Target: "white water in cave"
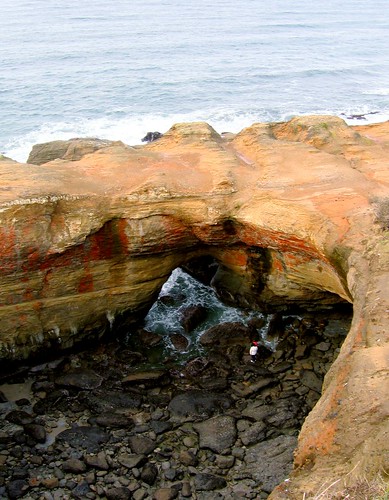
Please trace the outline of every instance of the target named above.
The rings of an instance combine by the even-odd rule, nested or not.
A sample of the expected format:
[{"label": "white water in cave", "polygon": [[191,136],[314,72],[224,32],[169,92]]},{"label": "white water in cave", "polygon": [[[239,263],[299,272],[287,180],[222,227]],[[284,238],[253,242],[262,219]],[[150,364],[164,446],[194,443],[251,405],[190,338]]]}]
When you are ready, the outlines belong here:
[{"label": "white water in cave", "polygon": [[[258,331],[258,339],[261,339],[262,343],[271,349],[275,348],[275,340],[266,340],[266,334],[268,322],[263,314],[258,311],[246,310],[225,305],[218,298],[212,287],[202,284],[178,267],[172,273],[170,277],[161,290],[159,298],[151,308],[144,321],[144,328],[160,335],[164,338],[165,345],[169,350],[173,347],[169,340],[169,333],[179,333],[186,336],[189,341],[188,351],[201,350],[198,341],[204,331],[215,325],[227,322],[238,322],[247,325],[249,320],[258,317],[266,320],[263,328]],[[190,333],[186,333],[180,323],[180,319],[185,309],[189,307],[201,305],[207,309],[206,319]],[[170,301],[163,301],[164,297],[169,297]]]}]

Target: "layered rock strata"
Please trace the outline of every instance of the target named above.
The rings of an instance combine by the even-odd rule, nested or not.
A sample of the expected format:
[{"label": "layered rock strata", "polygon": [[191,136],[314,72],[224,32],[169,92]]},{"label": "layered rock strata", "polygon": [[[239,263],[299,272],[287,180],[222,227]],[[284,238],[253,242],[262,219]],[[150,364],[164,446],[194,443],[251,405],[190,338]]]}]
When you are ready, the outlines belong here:
[{"label": "layered rock strata", "polygon": [[302,117],[285,123],[255,124],[236,135],[223,138],[205,123],[177,124],[159,140],[142,147],[130,147],[120,143],[100,144],[83,156],[78,142],[74,159],[57,159],[41,165],[21,164],[1,157],[0,296],[0,355],[2,360],[19,360],[49,349],[70,348],[74,343],[124,328],[144,316],[173,269],[203,255],[212,256],[220,265],[213,281],[223,299],[248,307],[293,307],[347,301],[354,305],[354,322],[337,360],[326,377],[322,397],[305,422],[299,439],[292,480],[274,491],[273,498],[301,498],[301,492],[316,493],[325,481],[388,472],[388,433],[388,281],[389,269],[388,234],[376,220],[377,208],[385,206],[389,192],[388,143],[389,125],[349,128],[337,117]]}]

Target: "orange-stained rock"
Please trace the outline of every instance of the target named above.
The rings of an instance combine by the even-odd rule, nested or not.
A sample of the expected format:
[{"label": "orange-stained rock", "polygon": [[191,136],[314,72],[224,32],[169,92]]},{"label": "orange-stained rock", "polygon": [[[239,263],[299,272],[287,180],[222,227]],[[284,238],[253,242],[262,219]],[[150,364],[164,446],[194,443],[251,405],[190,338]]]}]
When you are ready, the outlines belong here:
[{"label": "orange-stained rock", "polygon": [[295,468],[289,481],[273,491],[271,498],[302,498],[317,494],[324,484],[341,485],[358,477],[371,477],[387,469],[389,446],[388,370],[389,358],[389,235],[376,220],[377,205],[389,202],[389,123],[372,126],[349,127],[337,117],[298,117],[286,123],[255,124],[236,134],[221,136],[205,123],[176,124],[159,140],[138,148],[110,142],[82,155],[71,141],[54,154],[57,158],[43,165],[21,164],[0,156],[0,355],[3,360],[22,359],[50,348],[61,349],[132,323],[145,314],[174,268],[202,255],[213,256],[220,264],[213,281],[224,299],[250,307],[278,307],[347,301],[354,305],[353,325],[337,359],[325,378],[322,397],[304,423],[295,455]]}]

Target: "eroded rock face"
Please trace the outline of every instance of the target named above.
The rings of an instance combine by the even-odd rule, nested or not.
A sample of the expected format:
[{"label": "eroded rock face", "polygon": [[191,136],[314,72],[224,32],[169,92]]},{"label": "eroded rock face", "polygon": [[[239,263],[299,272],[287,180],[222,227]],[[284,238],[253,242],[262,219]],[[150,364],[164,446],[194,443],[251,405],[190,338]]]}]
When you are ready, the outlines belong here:
[{"label": "eroded rock face", "polygon": [[92,153],[100,149],[116,144],[114,141],[103,140],[96,138],[77,138],[69,140],[59,140],[48,143],[38,144],[34,145],[26,162],[31,164],[40,165],[59,158],[71,161],[75,161],[79,160],[84,156]]},{"label": "eroded rock face", "polygon": [[[47,349],[64,349],[79,341],[97,337],[137,321],[149,308],[173,269],[196,258],[209,255],[220,264],[212,280],[223,299],[249,307],[294,307],[342,300],[354,303],[353,325],[337,360],[327,376],[322,397],[302,428],[295,459],[295,471],[287,493],[316,492],[322,483],[349,473],[372,474],[383,469],[388,433],[386,400],[388,392],[387,361],[389,357],[387,318],[389,267],[388,237],[375,222],[373,199],[383,200],[389,193],[388,147],[389,126],[348,128],[342,120],[332,117],[303,117],[279,124],[255,124],[236,135],[223,138],[205,123],[178,124],[157,141],[135,149],[118,142],[94,147],[86,155],[75,153],[70,144],[47,157],[56,160],[40,165],[23,165],[2,157],[0,167],[2,175],[0,241],[0,356],[2,360],[23,359]],[[273,498],[285,498],[282,486],[273,492]]]}]

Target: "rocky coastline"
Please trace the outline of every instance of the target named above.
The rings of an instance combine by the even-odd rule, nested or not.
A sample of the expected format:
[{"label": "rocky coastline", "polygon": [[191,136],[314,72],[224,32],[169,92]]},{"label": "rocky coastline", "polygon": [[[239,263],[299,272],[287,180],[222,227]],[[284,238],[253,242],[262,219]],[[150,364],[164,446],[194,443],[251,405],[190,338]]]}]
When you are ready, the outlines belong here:
[{"label": "rocky coastline", "polygon": [[[159,500],[178,498],[208,499],[237,498],[266,499],[277,484],[287,478],[292,469],[293,455],[301,425],[320,396],[323,377],[337,356],[350,324],[351,311],[330,311],[320,314],[309,314],[303,317],[275,315],[270,318],[266,333],[277,340],[274,352],[261,345],[256,363],[250,363],[248,348],[251,339],[258,335],[255,325],[227,323],[212,328],[203,334],[204,355],[179,364],[180,352],[161,369],[147,369],[158,336],[150,332],[143,339],[136,352],[120,342],[103,344],[91,350],[76,353],[32,367],[10,377],[0,388],[0,498],[61,500],[73,498]],[[25,393],[16,393],[21,386]]]},{"label": "rocky coastline", "polygon": [[[32,395],[15,399],[2,391],[1,494],[29,498],[74,495],[97,498],[112,488],[123,488],[112,495],[159,498],[190,495],[214,498],[218,494],[257,495],[274,500],[313,498],[325,487],[333,492],[356,485],[360,479],[389,481],[388,359],[389,261],[388,233],[389,225],[389,123],[352,127],[336,116],[310,116],[277,123],[256,123],[237,134],[219,134],[206,123],[177,124],[157,140],[135,147],[117,142],[86,138],[47,144],[36,148],[26,165],[0,155],[1,182],[0,197],[0,369],[10,377],[12,365],[19,362],[21,371],[8,380],[25,386],[31,376]],[[276,351],[254,366],[246,362],[249,332],[235,324],[204,333],[204,354],[194,356],[184,368],[169,358],[158,369],[143,365],[142,349],[114,344],[127,331],[145,342],[158,342],[151,331],[136,329],[158,297],[161,289],[175,269],[193,266],[196,274],[203,259],[213,265],[212,285],[223,302],[248,310],[284,314]],[[316,331],[318,323],[308,329],[315,345],[307,341],[303,325],[284,319],[309,310],[309,318],[338,305],[352,307],[352,321],[340,347]],[[284,456],[288,458],[277,466],[283,476],[266,476],[270,462]],[[182,353],[188,346],[184,338],[172,330],[171,343]],[[211,438],[226,427],[227,445],[221,450]],[[190,414],[178,414],[189,403],[181,398],[186,394],[197,403]],[[37,358],[45,359],[45,366],[22,370],[22,366]],[[226,327],[230,345],[219,355]],[[122,454],[130,456],[130,468],[117,461]],[[106,445],[88,451],[90,441]],[[55,441],[49,444],[46,439],[59,431]],[[213,394],[211,404],[203,391]],[[258,463],[266,469],[257,474]]]}]

